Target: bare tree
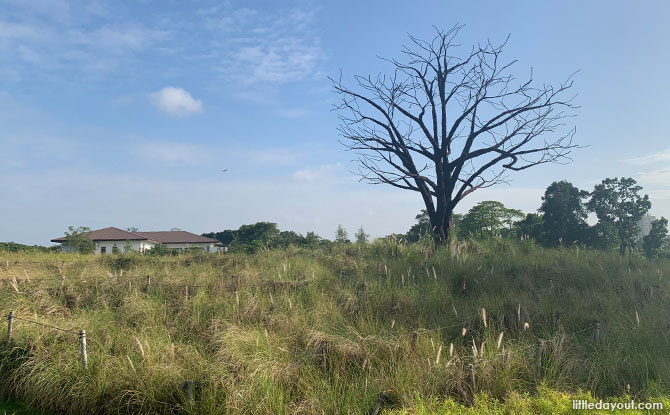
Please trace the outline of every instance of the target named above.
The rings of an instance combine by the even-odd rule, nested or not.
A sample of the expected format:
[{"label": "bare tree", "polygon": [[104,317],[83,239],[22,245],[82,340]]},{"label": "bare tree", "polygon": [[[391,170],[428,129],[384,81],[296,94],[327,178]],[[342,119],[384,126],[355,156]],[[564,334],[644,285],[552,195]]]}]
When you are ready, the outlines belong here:
[{"label": "bare tree", "polygon": [[356,76],[357,89],[349,89],[339,80],[331,79],[334,91],[342,97],[336,108],[339,114],[342,143],[357,154],[361,179],[374,184],[384,184],[421,193],[430,220],[436,244],[447,240],[453,210],[462,199],[473,191],[507,181],[506,172],[522,170],[545,163],[568,161],[575,129],[564,125],[575,96],[564,97],[572,86],[572,76],[555,88],[550,85],[534,86],[532,72],[527,80],[520,82],[509,72],[515,61],[501,64],[501,53],[507,41],[495,46],[491,42],[473,47],[460,58],[454,55],[460,47],[454,40],[462,26],[456,26],[448,30],[436,30],[436,37],[430,43],[410,36],[410,47],[403,47],[404,60],[384,59],[394,67],[391,75]]}]

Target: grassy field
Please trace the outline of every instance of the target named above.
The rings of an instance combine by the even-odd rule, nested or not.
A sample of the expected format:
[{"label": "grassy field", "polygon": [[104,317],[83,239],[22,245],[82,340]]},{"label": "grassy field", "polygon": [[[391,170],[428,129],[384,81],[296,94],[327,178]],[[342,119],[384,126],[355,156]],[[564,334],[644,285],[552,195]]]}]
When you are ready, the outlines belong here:
[{"label": "grassy field", "polygon": [[[492,240],[485,243],[455,243],[436,252],[430,245],[405,246],[382,242],[364,246],[349,245],[332,251],[287,250],[245,254],[155,258],[136,256],[79,256],[71,254],[0,254],[0,294],[3,317],[12,309],[16,316],[12,342],[0,344],[0,392],[5,396],[51,413],[146,414],[362,414],[378,408],[394,414],[519,413],[582,413],[570,410],[571,399],[663,400],[670,407],[670,270],[670,263],[576,249],[544,250],[527,241]],[[82,374],[77,331],[87,330],[89,369]],[[3,320],[0,336],[4,340],[8,330]],[[146,274],[152,278],[147,292]],[[66,331],[33,323],[48,324]]]}]

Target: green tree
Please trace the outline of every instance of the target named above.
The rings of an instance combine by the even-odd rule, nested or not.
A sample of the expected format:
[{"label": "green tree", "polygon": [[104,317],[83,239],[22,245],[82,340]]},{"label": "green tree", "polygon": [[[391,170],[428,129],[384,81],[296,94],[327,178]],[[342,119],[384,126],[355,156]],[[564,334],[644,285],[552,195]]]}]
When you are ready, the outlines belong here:
[{"label": "green tree", "polygon": [[242,225],[236,230],[225,230],[221,232],[209,233],[202,234],[204,236],[214,238],[218,240],[233,251],[242,251],[257,250],[261,247],[272,247],[280,245],[284,242],[289,243],[299,234],[292,233],[284,234],[282,238],[276,223],[266,222],[258,222],[254,224]]},{"label": "green tree", "polygon": [[670,237],[669,237],[664,240],[662,245],[661,248],[661,255],[665,258],[670,258]]},{"label": "green tree", "polygon": [[126,240],[124,246],[123,251],[124,255],[125,253],[129,253],[133,252],[132,243],[128,240]]},{"label": "green tree", "polygon": [[237,234],[237,230],[226,230],[219,232],[215,232],[205,233],[201,235],[203,236],[216,239],[221,242],[225,246],[229,246],[236,238]]},{"label": "green tree", "polygon": [[160,243],[154,245],[150,248],[145,251],[145,255],[154,256],[163,256],[174,255],[176,254],[176,250],[169,248],[167,245]]},{"label": "green tree", "polygon": [[525,218],[515,223],[516,231],[517,235],[521,237],[522,236],[533,238],[536,241],[543,241],[545,237],[544,234],[544,220],[542,215],[533,213],[528,213]]},{"label": "green tree", "polygon": [[633,178],[613,178],[604,179],[601,184],[596,185],[588,203],[588,209],[597,215],[601,228],[609,227],[616,230],[617,244],[622,255],[634,246],[636,237],[640,231],[639,221],[649,210],[651,206],[648,195],[640,196],[638,192],[642,189]]},{"label": "green tree", "polygon": [[72,227],[74,226],[69,226],[67,232],[65,232],[65,236],[67,245],[73,247],[75,251],[79,253],[86,254],[95,252],[95,245],[89,236],[90,228],[81,226],[77,228]]},{"label": "green tree", "polygon": [[587,226],[586,221],[587,211],[582,200],[588,198],[589,193],[581,190],[564,180],[565,181],[554,182],[547,188],[542,198],[543,202],[539,210],[543,213],[544,233],[546,240],[549,245],[557,245],[561,243],[570,244],[576,241],[584,239]]},{"label": "green tree", "polygon": [[417,214],[415,218],[417,222],[411,227],[405,236],[405,239],[409,242],[418,242],[422,236],[427,235],[432,235],[431,228],[431,222],[428,214],[426,210],[422,209],[418,215]]},{"label": "green tree", "polygon": [[37,245],[33,245],[31,246],[13,242],[0,242],[0,251],[12,252],[16,253],[17,252],[33,253],[34,252],[48,252],[52,251],[56,249],[60,249],[60,246],[53,247],[53,249]]},{"label": "green tree", "polygon": [[307,246],[311,249],[313,249],[318,246],[322,242],[322,238],[314,232],[312,231],[306,233],[305,239],[305,242]]},{"label": "green tree", "polygon": [[355,234],[356,242],[360,244],[364,244],[367,243],[370,235],[366,233],[362,225],[357,231]]},{"label": "green tree", "polygon": [[348,238],[348,232],[340,225],[338,225],[336,232],[335,238],[335,242],[338,243],[348,243],[350,242]]},{"label": "green tree", "polygon": [[261,240],[252,240],[251,242],[241,245],[241,247],[244,251],[245,252],[250,254],[258,252],[264,250],[266,247]]},{"label": "green tree", "polygon": [[589,228],[586,233],[586,238],[587,244],[591,247],[604,250],[610,250],[616,248],[619,244],[619,238],[617,228],[613,222],[605,221],[603,222],[599,222],[595,225]]},{"label": "green tree", "polygon": [[264,222],[257,222],[256,224],[248,225],[242,225],[237,231],[236,240],[242,244],[247,244],[254,241],[258,241],[265,245],[272,244],[278,237],[280,233],[276,223]]},{"label": "green tree", "polygon": [[662,247],[666,241],[668,233],[668,220],[662,216],[661,218],[653,221],[651,225],[651,229],[648,235],[644,236],[643,241],[643,247],[645,255],[649,258],[662,256]]},{"label": "green tree", "polygon": [[306,241],[305,237],[298,233],[293,231],[281,231],[278,236],[276,240],[276,246],[284,247],[284,248],[292,245],[295,246],[299,246],[306,245]]},{"label": "green tree", "polygon": [[525,215],[519,210],[506,208],[501,202],[495,201],[483,201],[471,208],[461,221],[460,226],[460,231],[462,235],[473,235],[481,237],[500,235],[504,229],[510,230],[515,218],[521,218]]}]

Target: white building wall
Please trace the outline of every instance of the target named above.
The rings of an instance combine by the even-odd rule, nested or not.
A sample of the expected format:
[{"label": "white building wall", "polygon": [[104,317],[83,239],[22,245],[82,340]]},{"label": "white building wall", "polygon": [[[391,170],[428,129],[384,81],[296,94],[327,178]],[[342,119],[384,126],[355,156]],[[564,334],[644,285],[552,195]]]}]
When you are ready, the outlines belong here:
[{"label": "white building wall", "polygon": [[[118,253],[125,253],[127,248],[132,251],[144,253],[147,250],[157,244],[150,241],[141,241],[133,240],[134,241],[119,240],[115,241],[98,241],[94,242],[95,248],[94,254],[102,254],[104,248],[105,254],[110,254],[114,253],[114,248],[118,248]],[[176,249],[187,249],[193,247],[202,249],[206,252],[226,252],[228,248],[216,246],[214,243],[196,243],[188,244],[183,243],[179,244],[165,244],[167,248]],[[61,246],[63,252],[74,252],[74,247],[64,242]]]},{"label": "white building wall", "polygon": [[644,237],[650,233],[653,221],[657,219],[655,218],[657,217],[646,214],[641,219],[639,222],[640,227],[640,231],[637,237],[636,242],[641,243]]},{"label": "white building wall", "polygon": [[217,252],[217,247],[212,243],[181,243],[179,244],[165,244],[168,248],[175,249],[179,249],[198,248],[202,249],[207,252]]},{"label": "white building wall", "polygon": [[138,252],[143,252],[155,244],[147,241],[140,241],[134,240],[130,241],[124,240],[119,240],[115,241],[99,241],[95,242],[95,254],[101,254],[104,248],[105,254],[110,254],[114,253],[115,246],[118,249],[118,253],[122,253],[128,250]]},{"label": "white building wall", "polygon": [[70,253],[75,252],[75,250],[74,246],[70,245],[67,243],[63,243],[62,242],[61,247],[62,252]]}]

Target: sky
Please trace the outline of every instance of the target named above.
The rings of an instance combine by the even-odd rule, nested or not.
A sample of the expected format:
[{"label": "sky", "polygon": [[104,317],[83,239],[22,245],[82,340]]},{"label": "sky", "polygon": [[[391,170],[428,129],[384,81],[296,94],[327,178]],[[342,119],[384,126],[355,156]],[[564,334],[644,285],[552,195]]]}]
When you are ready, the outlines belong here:
[{"label": "sky", "polygon": [[48,245],[50,239],[62,236],[69,226],[137,228],[144,231],[178,228],[197,233],[225,230],[260,221],[276,222],[281,230],[313,231],[331,240],[339,223],[351,233],[361,226],[374,237],[406,232],[423,206],[418,193],[359,182],[353,157],[338,141],[337,98],[327,77],[340,77],[350,85],[353,75],[390,73],[390,66],[378,57],[398,57],[410,34],[423,39],[432,39],[435,29],[464,24],[458,40],[466,46],[489,40],[499,42],[510,36],[502,58],[518,61],[511,71],[522,78],[532,71],[536,82],[558,84],[575,71],[576,116],[568,121],[576,127],[575,143],[583,147],[573,151],[569,165],[545,165],[510,175],[511,183],[472,193],[455,210],[462,213],[481,200],[499,200],[509,207],[535,213],[544,190],[552,181],[564,179],[587,191],[606,177],[634,177],[653,201],[652,214],[670,216],[670,47],[670,2],[588,1],[541,2],[369,1],[134,1],[0,0],[0,241]]}]

